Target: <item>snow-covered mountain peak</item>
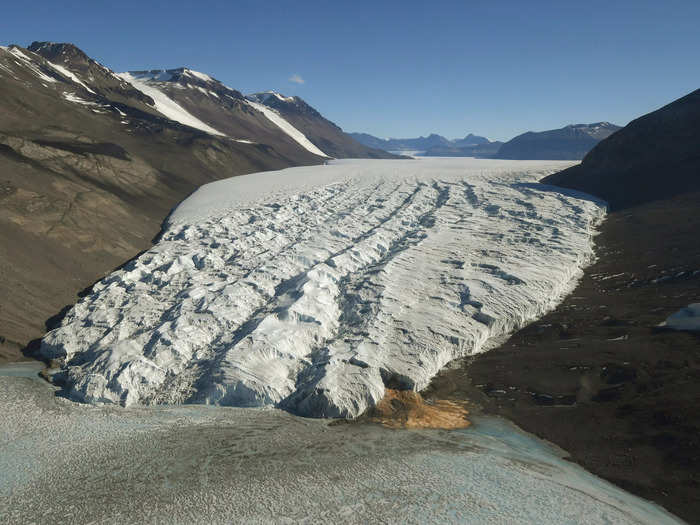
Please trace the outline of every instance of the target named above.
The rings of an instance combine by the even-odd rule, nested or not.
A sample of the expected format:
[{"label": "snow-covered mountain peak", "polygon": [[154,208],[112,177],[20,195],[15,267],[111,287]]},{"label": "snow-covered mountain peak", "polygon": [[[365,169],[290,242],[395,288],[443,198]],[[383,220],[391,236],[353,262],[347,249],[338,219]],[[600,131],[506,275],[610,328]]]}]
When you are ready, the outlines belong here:
[{"label": "snow-covered mountain peak", "polygon": [[569,128],[586,130],[593,129],[619,129],[619,126],[617,126],[608,122],[597,122],[595,123],[585,124],[581,123],[577,124],[572,124],[564,127]]},{"label": "snow-covered mountain peak", "polygon": [[139,81],[166,89],[170,88],[175,89],[186,89],[197,90],[206,96],[214,97],[218,98],[225,97],[236,100],[242,100],[244,97],[240,92],[225,85],[221,82],[207,74],[184,67],[177,67],[179,68],[129,71],[128,74]]},{"label": "snow-covered mountain peak", "polygon": [[156,70],[130,71],[128,73],[133,76],[133,77],[143,81],[147,81],[164,82],[172,80],[173,76],[172,70],[167,70],[160,69]]},{"label": "snow-covered mountain peak", "polygon": [[[8,50],[17,60],[17,65],[31,72],[43,87],[50,85],[56,88],[60,97],[65,100],[74,100],[75,91],[82,92],[78,98],[88,98],[90,102],[105,106],[117,103],[122,105],[121,113],[128,111],[127,107],[134,107],[139,111],[148,111],[153,102],[152,100],[119,77],[109,68],[91,58],[75,45],[70,43],[41,42],[35,41],[26,49],[15,45],[9,46]],[[25,87],[38,86],[33,81]]]},{"label": "snow-covered mountain peak", "polygon": [[93,61],[86,53],[72,43],[66,43],[44,42],[34,41],[27,49],[40,55],[53,62],[60,58],[61,62],[68,60]]},{"label": "snow-covered mountain peak", "polygon": [[184,76],[194,77],[202,81],[207,82],[216,82],[221,83],[208,75],[204,73],[193,70],[186,68],[182,68],[182,72]]},{"label": "snow-covered mountain peak", "polygon": [[[19,101],[26,90],[40,90],[49,96],[55,96],[60,104],[69,103],[83,112],[108,115],[119,130],[132,134],[137,129],[160,129],[164,118],[170,121],[169,127],[176,123],[214,135],[227,137],[241,144],[260,144],[273,148],[282,159],[299,158],[299,162],[312,162],[309,152],[316,156],[384,157],[387,153],[369,150],[353,140],[298,97],[284,95],[275,91],[266,92],[258,101],[255,96],[248,100],[238,91],[227,86],[209,74],[186,67],[166,69],[145,69],[118,74],[91,58],[73,44],[35,40],[28,48],[14,45],[0,49],[0,79],[12,83]],[[260,154],[263,150],[246,147],[246,154]]]},{"label": "snow-covered mountain peak", "polygon": [[148,76],[141,78],[131,73],[122,73],[118,75],[144,94],[153,100],[152,107],[166,117],[174,121],[205,132],[213,135],[224,136],[225,134],[209,125],[193,115],[165,93],[164,91],[158,88],[148,81]]},{"label": "snow-covered mountain peak", "polygon": [[272,99],[276,99],[283,102],[294,102],[296,97],[287,97],[275,91],[266,91],[264,92],[256,93],[245,96],[250,100],[265,104]]},{"label": "snow-covered mountain peak", "polygon": [[573,124],[565,127],[564,129],[568,129],[588,135],[599,140],[605,138],[621,128],[619,126],[606,122],[595,122],[597,123],[583,124]]},{"label": "snow-covered mountain peak", "polygon": [[301,98],[297,96],[286,96],[275,91],[266,91],[245,95],[248,100],[259,103],[277,110],[316,117],[322,116],[317,110],[308,104]]},{"label": "snow-covered mountain peak", "polygon": [[185,67],[179,67],[177,68],[129,71],[129,74],[142,81],[157,82],[166,82],[193,83],[197,84],[202,83],[219,85],[223,85],[221,82],[204,73],[199,72]]}]

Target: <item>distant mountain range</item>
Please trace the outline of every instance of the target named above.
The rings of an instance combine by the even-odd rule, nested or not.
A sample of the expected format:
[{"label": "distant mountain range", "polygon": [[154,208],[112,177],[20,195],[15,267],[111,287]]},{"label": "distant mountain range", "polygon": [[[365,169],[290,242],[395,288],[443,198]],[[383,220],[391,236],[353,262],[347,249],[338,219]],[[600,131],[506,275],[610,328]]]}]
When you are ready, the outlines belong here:
[{"label": "distant mountain range", "polygon": [[469,156],[487,158],[530,160],[579,160],[600,141],[621,128],[606,121],[592,124],[575,124],[559,129],[540,132],[528,132],[518,136],[505,143],[488,139],[471,133],[462,139],[451,140],[435,133],[425,137],[402,139],[383,139],[364,133],[349,133],[353,138],[367,146],[393,152],[425,156]]},{"label": "distant mountain range", "polygon": [[700,93],[699,89],[655,111],[638,118],[596,145],[583,159],[582,163],[548,177],[543,182],[584,191],[607,200],[613,210],[669,197],[688,192],[700,192]]},{"label": "distant mountain range", "polygon": [[518,136],[503,144],[494,157],[504,159],[535,160],[580,160],[600,141],[608,137],[621,127],[604,121],[599,123],[569,125],[559,129],[537,132],[527,132]]},{"label": "distant mountain range", "polygon": [[383,139],[364,133],[350,133],[349,135],[359,142],[369,147],[381,149],[395,153],[402,153],[429,156],[491,156],[502,143],[489,141],[486,137],[469,134],[463,138],[450,140],[440,135],[434,134],[424,137],[399,139],[395,138]]},{"label": "distant mountain range", "polygon": [[330,157],[396,158],[391,154],[361,145],[301,99],[270,92],[247,96],[206,74],[186,68],[115,73],[70,43],[35,42],[27,48],[0,45],[0,246],[0,354],[9,348],[13,352],[45,331],[42,321],[75,300],[75,293],[147,247],[171,208],[197,187],[214,180],[247,173],[325,162]]}]

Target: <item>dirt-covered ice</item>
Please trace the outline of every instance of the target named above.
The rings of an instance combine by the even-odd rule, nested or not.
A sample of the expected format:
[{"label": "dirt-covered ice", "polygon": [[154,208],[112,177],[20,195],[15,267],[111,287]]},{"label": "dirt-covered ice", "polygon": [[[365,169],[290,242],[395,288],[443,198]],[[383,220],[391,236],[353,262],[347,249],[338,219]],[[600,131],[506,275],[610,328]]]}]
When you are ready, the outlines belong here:
[{"label": "dirt-covered ice", "polygon": [[520,523],[659,524],[680,522],[662,509],[625,492],[561,459],[556,451],[500,420],[476,419],[470,431],[395,431],[376,425],[329,425],[327,420],[296,417],[279,410],[194,406],[168,407],[95,407],[56,397],[50,386],[37,378],[18,377],[14,368],[8,378],[0,367],[0,473],[0,523],[374,523]]},{"label": "dirt-covered ice", "polygon": [[605,208],[581,194],[565,193],[537,184],[537,180],[571,163],[446,159],[399,161],[336,161],[329,165],[298,168],[234,178],[202,187],[176,209],[160,241],[152,249],[96,285],[66,316],[61,326],[46,336],[41,347],[45,356],[66,358],[60,378],[71,398],[94,403],[151,404],[188,402],[240,406],[276,406],[304,415],[354,417],[382,398],[386,384],[420,390],[448,361],[481,350],[492,341],[551,309],[572,286],[592,254],[592,233]]}]

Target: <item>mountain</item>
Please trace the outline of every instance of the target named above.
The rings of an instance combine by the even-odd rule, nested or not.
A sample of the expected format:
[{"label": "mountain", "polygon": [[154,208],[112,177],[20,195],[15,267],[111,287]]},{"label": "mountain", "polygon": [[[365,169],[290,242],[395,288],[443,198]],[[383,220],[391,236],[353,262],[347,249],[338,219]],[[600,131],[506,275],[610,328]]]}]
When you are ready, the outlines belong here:
[{"label": "mountain", "polygon": [[461,148],[482,145],[492,143],[486,137],[478,136],[470,133],[462,139],[455,139],[451,141],[453,146],[457,148]]},{"label": "mountain", "polygon": [[335,124],[325,118],[316,110],[299,97],[286,97],[274,91],[250,94],[246,98],[250,101],[273,109],[327,154],[337,158],[395,158],[395,155],[388,154],[385,150],[365,145],[348,134]]},{"label": "mountain", "polygon": [[423,156],[454,157],[466,157],[489,158],[494,157],[504,142],[496,141],[471,145],[459,146],[435,146],[430,148],[423,153]]},{"label": "mountain", "polygon": [[[119,75],[144,92],[155,97],[157,105],[160,92],[203,124],[190,124],[214,134],[224,134],[240,141],[273,144],[281,151],[303,147],[316,155],[340,158],[394,158],[395,156],[363,146],[344,133],[341,128],[326,119],[316,110],[298,97],[288,97],[272,92],[245,96],[208,75],[186,68],[164,70],[134,71]],[[160,111],[176,119],[179,115],[164,101],[161,105]]]},{"label": "mountain", "polygon": [[436,134],[431,134],[426,137],[411,138],[399,139],[395,138],[385,139],[378,138],[368,134],[362,133],[350,133],[351,136],[360,142],[370,147],[382,149],[386,151],[398,152],[405,151],[424,151],[431,147],[438,146],[447,146],[452,145],[450,141],[444,137]]},{"label": "mountain", "polygon": [[434,134],[424,137],[399,139],[395,138],[383,139],[364,133],[349,133],[353,138],[366,146],[396,153],[405,152],[418,153],[422,155],[443,156],[488,156],[488,151],[495,150],[493,144],[502,144],[490,142],[487,138],[470,134],[461,139],[450,140],[440,135]]},{"label": "mountain", "polygon": [[571,160],[580,159],[601,140],[611,135],[621,127],[605,122],[570,125],[560,129],[541,132],[528,132],[518,136],[505,143],[497,141],[491,142],[487,138],[469,133],[465,138],[450,140],[435,133],[425,137],[402,139],[391,138],[383,139],[364,133],[349,133],[352,137],[368,147],[381,149],[395,153],[403,152],[428,156],[471,156],[483,158],[522,159],[523,160]]},{"label": "mountain", "polygon": [[504,159],[529,160],[579,160],[600,141],[617,131],[621,127],[605,122],[590,124],[581,124],[569,125],[559,129],[540,132],[527,132],[518,136],[503,144],[494,157]]},{"label": "mountain", "polygon": [[608,201],[613,210],[672,196],[682,193],[700,191],[700,93],[699,89],[655,111],[638,118],[594,147],[584,158],[581,164],[547,177],[543,182],[584,191],[601,197]]},{"label": "mountain", "polygon": [[[172,207],[201,185],[214,180],[259,171],[322,163],[330,156],[271,108],[251,101],[207,75],[186,68],[117,74],[71,44],[36,42],[27,48],[14,45],[0,48],[0,245],[0,355],[12,354],[45,331],[42,321],[75,301],[75,294],[142,250],[147,249]],[[337,142],[341,132],[336,131],[323,146]]]}]

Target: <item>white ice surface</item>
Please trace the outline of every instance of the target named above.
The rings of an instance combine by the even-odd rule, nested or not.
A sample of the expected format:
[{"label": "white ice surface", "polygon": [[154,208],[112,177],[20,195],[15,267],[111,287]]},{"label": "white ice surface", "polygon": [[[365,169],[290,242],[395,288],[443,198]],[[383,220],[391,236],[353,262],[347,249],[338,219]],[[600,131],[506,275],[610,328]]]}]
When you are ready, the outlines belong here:
[{"label": "white ice surface", "polygon": [[149,96],[154,100],[156,110],[168,118],[180,123],[206,132],[214,135],[225,136],[224,134],[201,121],[192,115],[156,87],[134,76],[130,73],[119,73],[120,78],[132,84],[136,89]]},{"label": "white ice surface", "polygon": [[95,94],[95,91],[82,82],[75,74],[66,68],[57,64],[50,62],[47,63],[55,69],[64,76],[69,78],[84,88],[91,93]]},{"label": "white ice surface", "polygon": [[534,183],[542,177],[572,164],[564,162],[428,159],[399,161],[337,161],[325,166],[304,167],[232,178],[203,186],[175,210],[159,243],[136,260],[103,280],[68,313],[61,326],[44,337],[42,352],[48,357],[67,356],[66,382],[69,395],[78,400],[123,404],[191,402],[246,406],[279,406],[303,415],[355,417],[382,398],[386,379],[420,390],[450,360],[484,350],[491,342],[551,309],[569,291],[592,256],[592,230],[605,211],[599,203]]},{"label": "white ice surface", "polygon": [[677,330],[700,331],[700,303],[693,303],[669,316],[663,324],[661,325],[671,329]]},{"label": "white ice surface", "polygon": [[247,99],[246,102],[254,108],[262,113],[283,131],[303,147],[312,153],[324,157],[329,157],[316,146],[301,132],[286,120],[275,110],[263,104]]}]

